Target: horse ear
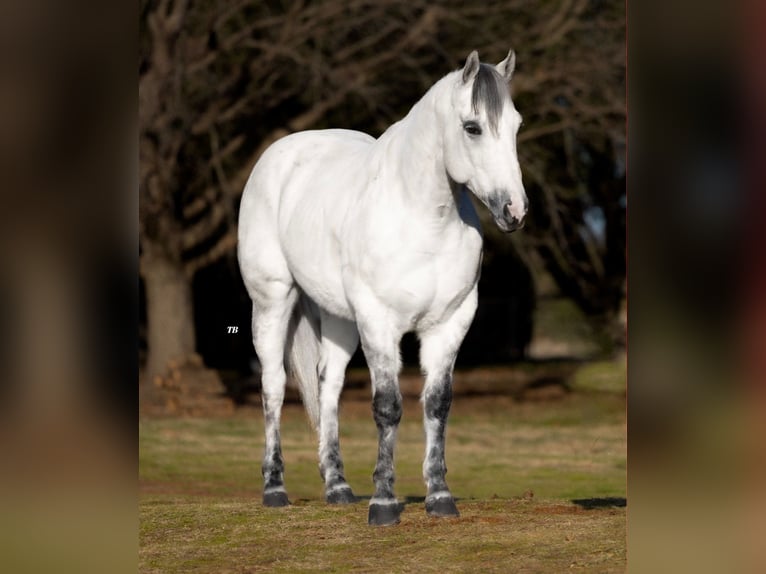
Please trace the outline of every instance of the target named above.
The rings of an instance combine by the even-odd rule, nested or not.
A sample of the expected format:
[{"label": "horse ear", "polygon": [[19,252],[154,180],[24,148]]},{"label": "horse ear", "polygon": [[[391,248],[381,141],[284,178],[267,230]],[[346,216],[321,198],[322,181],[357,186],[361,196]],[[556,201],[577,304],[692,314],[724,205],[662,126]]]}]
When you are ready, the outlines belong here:
[{"label": "horse ear", "polygon": [[505,81],[510,81],[514,71],[515,67],[515,53],[513,49],[510,49],[505,59],[496,66],[496,70],[507,80]]},{"label": "horse ear", "polygon": [[476,50],[473,50],[469,55],[464,66],[462,76],[462,82],[467,83],[475,77],[478,72],[480,64],[478,54]]}]

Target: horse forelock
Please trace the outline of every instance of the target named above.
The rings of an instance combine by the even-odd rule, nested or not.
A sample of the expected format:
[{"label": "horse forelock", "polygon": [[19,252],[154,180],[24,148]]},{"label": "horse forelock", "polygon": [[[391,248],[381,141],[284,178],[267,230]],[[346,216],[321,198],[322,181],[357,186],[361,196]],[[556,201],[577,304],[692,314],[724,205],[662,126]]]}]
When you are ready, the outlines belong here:
[{"label": "horse forelock", "polygon": [[471,97],[471,101],[474,113],[479,113],[479,108],[483,105],[487,115],[488,121],[493,132],[497,134],[499,119],[506,101],[509,97],[508,87],[505,79],[497,71],[493,66],[482,63],[474,80]]}]

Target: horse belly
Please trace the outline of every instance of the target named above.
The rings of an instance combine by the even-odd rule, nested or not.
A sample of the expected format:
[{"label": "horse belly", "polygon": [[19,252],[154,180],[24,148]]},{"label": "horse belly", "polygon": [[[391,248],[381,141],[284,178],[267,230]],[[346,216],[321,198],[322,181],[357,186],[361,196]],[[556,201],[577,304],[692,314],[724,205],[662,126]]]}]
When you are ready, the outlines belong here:
[{"label": "horse belly", "polygon": [[316,263],[320,260],[307,261],[288,257],[288,262],[296,282],[305,293],[320,307],[332,314],[349,320],[353,319],[353,313],[346,298],[342,280],[340,267],[332,261],[326,261],[322,263]]},{"label": "horse belly", "polygon": [[328,221],[312,221],[310,225],[302,223],[303,217],[297,216],[287,227],[282,239],[282,243],[288,266],[297,284],[318,305],[331,313],[344,318],[351,318],[351,312],[345,294],[343,285],[340,252],[332,230],[328,228]]}]

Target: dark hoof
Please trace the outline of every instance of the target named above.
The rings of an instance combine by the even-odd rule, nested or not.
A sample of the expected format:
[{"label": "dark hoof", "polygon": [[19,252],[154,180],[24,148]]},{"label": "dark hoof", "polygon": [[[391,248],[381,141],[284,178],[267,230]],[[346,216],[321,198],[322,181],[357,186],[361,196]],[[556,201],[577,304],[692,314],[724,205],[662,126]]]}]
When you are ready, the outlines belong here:
[{"label": "dark hoof", "polygon": [[326,500],[328,504],[352,504],[358,501],[354,495],[350,487],[345,488],[340,488],[331,492],[326,495]]},{"label": "dark hoof", "polygon": [[384,526],[395,525],[400,522],[400,515],[401,509],[399,503],[393,503],[391,504],[371,504],[369,507],[368,524],[372,526]]},{"label": "dark hoof", "polygon": [[436,517],[458,517],[460,516],[454,501],[453,497],[445,497],[431,500],[426,500],[425,507],[429,516]]},{"label": "dark hoof", "polygon": [[282,507],[290,505],[286,492],[280,491],[275,491],[263,495],[263,505],[267,507]]}]

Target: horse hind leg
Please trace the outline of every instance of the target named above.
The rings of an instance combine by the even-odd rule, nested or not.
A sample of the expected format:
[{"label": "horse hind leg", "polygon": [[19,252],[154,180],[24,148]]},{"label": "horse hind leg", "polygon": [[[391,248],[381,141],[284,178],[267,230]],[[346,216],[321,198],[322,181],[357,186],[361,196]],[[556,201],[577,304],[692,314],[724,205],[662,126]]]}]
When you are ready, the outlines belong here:
[{"label": "horse hind leg", "polygon": [[265,448],[262,466],[262,473],[264,481],[263,502],[264,506],[274,507],[287,506],[289,502],[284,484],[284,465],[281,448],[280,429],[281,411],[285,393],[286,379],[284,364],[284,351],[289,320],[298,294],[292,286],[273,283],[268,297],[259,296],[253,303],[253,320],[252,325],[254,346],[262,367],[262,396],[265,424]]},{"label": "horse hind leg", "polygon": [[355,325],[351,322],[322,312],[321,320],[322,330],[321,355],[319,368],[320,402],[319,445],[320,473],[325,484],[325,494],[327,502],[331,504],[344,504],[356,502],[356,498],[346,480],[344,474],[344,467],[340,451],[338,431],[338,407],[345,376],[345,369],[358,344],[359,338]]}]

